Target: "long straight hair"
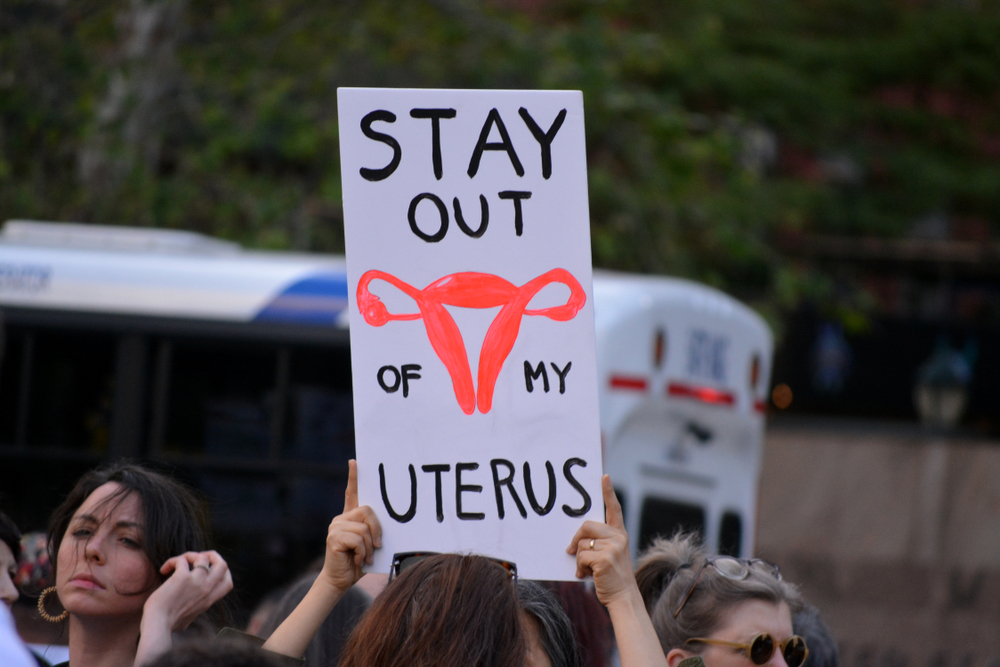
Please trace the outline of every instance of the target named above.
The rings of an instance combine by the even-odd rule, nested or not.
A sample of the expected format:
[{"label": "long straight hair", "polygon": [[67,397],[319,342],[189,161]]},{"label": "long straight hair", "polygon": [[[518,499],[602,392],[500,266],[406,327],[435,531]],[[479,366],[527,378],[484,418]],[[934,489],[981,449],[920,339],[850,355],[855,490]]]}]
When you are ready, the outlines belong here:
[{"label": "long straight hair", "polygon": [[427,559],[405,570],[373,603],[353,633],[341,662],[341,667],[523,667],[526,657],[526,649],[516,589],[505,570],[489,559],[479,556],[443,554]]},{"label": "long straight hair", "polygon": [[[517,586],[517,591],[522,610],[531,618],[528,622],[535,623],[541,645],[550,662],[552,667],[583,667],[581,652],[574,633],[574,626],[558,597],[546,586],[535,581],[519,580]],[[602,665],[604,656],[600,656]]]}]

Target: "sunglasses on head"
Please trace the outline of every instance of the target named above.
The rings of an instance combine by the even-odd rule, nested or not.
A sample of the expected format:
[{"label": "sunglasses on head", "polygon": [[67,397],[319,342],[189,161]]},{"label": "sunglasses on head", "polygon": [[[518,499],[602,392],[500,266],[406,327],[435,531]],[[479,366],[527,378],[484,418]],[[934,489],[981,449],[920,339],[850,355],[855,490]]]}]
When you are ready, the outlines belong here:
[{"label": "sunglasses on head", "polygon": [[[390,582],[408,568],[426,559],[441,554],[438,552],[405,552],[394,554],[390,567],[389,580]],[[515,582],[517,579],[517,569],[515,563],[490,557],[485,557],[489,560],[501,567],[506,571],[508,578]]]},{"label": "sunglasses on head", "polygon": [[[714,568],[719,575],[731,580],[745,580],[750,574],[751,568],[757,565],[764,567],[778,582],[782,579],[780,569],[777,565],[761,559],[744,559],[727,556],[714,556],[707,558],[697,572],[689,588],[677,609],[673,614],[673,618],[677,618],[695,590],[705,570],[710,566]],[[690,568],[691,564],[683,564],[679,569]]]},{"label": "sunglasses on head", "polygon": [[808,649],[805,641],[802,637],[795,635],[782,642],[777,642],[770,634],[763,633],[755,636],[748,644],[705,638],[691,638],[685,643],[699,643],[712,644],[732,647],[746,652],[752,663],[759,666],[766,665],[771,659],[775,651],[779,646],[787,667],[801,667],[808,656]]}]

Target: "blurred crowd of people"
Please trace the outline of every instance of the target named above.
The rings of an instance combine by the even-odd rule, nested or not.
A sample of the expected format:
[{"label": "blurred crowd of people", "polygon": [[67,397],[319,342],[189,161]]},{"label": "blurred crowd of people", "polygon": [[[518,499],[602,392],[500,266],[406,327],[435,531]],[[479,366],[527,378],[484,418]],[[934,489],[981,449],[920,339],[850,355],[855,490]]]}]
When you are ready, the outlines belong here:
[{"label": "blurred crowd of people", "polygon": [[607,521],[584,521],[565,551],[576,558],[578,582],[541,582],[518,579],[516,565],[483,555],[413,553],[395,554],[389,576],[362,573],[381,545],[383,528],[372,509],[357,502],[357,465],[351,462],[344,512],[330,523],[325,554],[285,587],[263,597],[242,629],[233,628],[232,577],[224,557],[212,550],[203,508],[194,493],[168,476],[132,463],[111,464],[85,474],[51,517],[47,533],[25,533],[0,512],[0,641],[0,663],[14,667],[55,665],[77,667],[186,667],[205,664],[248,667],[304,664],[327,667],[464,666],[475,667],[793,667],[837,667],[837,644],[815,609],[804,602],[795,585],[783,579],[778,565],[761,560],[712,555],[694,534],[660,538],[641,553],[634,571],[620,506],[607,475],[602,481]]}]

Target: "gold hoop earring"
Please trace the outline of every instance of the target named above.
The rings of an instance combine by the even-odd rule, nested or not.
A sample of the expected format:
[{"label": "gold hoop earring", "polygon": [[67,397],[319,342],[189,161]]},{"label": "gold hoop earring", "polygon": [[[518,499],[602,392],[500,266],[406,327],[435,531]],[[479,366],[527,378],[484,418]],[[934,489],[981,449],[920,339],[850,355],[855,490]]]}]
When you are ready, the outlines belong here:
[{"label": "gold hoop earring", "polygon": [[45,599],[48,594],[56,591],[56,587],[54,585],[43,590],[39,598],[37,607],[40,617],[46,621],[53,623],[58,623],[63,621],[68,617],[69,613],[66,609],[63,613],[57,616],[52,616],[45,611]]}]

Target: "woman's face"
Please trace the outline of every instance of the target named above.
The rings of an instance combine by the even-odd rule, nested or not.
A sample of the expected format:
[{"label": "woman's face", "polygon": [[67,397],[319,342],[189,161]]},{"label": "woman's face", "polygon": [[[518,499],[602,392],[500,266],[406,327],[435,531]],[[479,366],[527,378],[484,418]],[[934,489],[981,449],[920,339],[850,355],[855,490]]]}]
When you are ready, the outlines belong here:
[{"label": "woman's face", "polygon": [[13,582],[13,578],[16,573],[16,560],[14,555],[9,546],[0,540],[0,598],[9,608],[18,599],[19,594]]},{"label": "woman's face", "polygon": [[[751,600],[736,605],[728,614],[725,623],[708,638],[747,644],[757,635],[764,633],[770,634],[777,644],[793,636],[791,615],[788,605],[783,602],[777,605],[763,600]],[[707,644],[701,655],[708,667],[754,667],[746,651],[726,646]],[[781,651],[778,646],[766,667],[787,667]]]},{"label": "woman's face", "polygon": [[113,497],[121,488],[117,483],[109,482],[96,489],[75,512],[66,529],[57,556],[57,590],[62,606],[72,614],[83,616],[116,616],[140,614],[145,601],[155,588],[157,581],[153,566],[143,550],[144,530],[144,513],[138,496],[134,493]]},{"label": "woman's face", "polygon": [[527,655],[525,663],[525,667],[551,667],[551,662],[542,644],[540,632],[537,621],[527,612],[521,611],[521,620],[525,636],[527,651]]}]

